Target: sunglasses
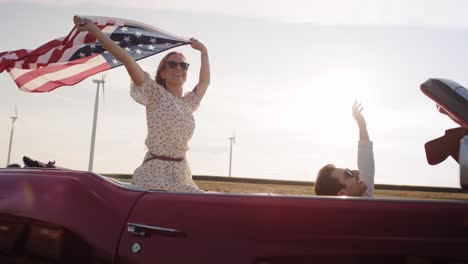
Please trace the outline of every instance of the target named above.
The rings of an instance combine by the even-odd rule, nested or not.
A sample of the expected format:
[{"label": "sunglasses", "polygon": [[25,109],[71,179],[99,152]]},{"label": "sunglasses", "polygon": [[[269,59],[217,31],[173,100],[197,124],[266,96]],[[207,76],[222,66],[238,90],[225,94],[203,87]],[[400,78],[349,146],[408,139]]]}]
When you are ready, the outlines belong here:
[{"label": "sunglasses", "polygon": [[345,176],[350,177],[355,177],[354,173],[350,169],[346,168],[344,171]]},{"label": "sunglasses", "polygon": [[189,66],[189,64],[185,62],[168,61],[166,63],[167,66],[168,64],[169,68],[173,69],[177,67],[178,64],[183,70],[188,70]]}]

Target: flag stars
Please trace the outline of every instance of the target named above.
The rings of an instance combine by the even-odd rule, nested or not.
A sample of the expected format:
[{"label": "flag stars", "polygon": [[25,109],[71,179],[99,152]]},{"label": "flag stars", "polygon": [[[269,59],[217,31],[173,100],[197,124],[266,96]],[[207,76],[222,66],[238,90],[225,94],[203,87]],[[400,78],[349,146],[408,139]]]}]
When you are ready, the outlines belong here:
[{"label": "flag stars", "polygon": [[126,42],[130,42],[130,37],[129,36],[125,36],[123,40]]},{"label": "flag stars", "polygon": [[138,44],[140,45],[136,45],[139,47],[143,47],[143,44]]},{"label": "flag stars", "polygon": [[122,27],[121,30],[120,28],[121,32],[125,33],[124,32],[128,31],[128,27],[124,27],[126,26]]},{"label": "flag stars", "polygon": [[142,36],[142,32],[137,31],[135,34],[137,37],[138,38],[140,38]]},{"label": "flag stars", "polygon": [[155,48],[155,46],[151,45],[149,45],[147,46],[149,50],[154,50]]},{"label": "flag stars", "polygon": [[120,62],[114,58],[113,61],[112,59],[113,64],[119,64]]},{"label": "flag stars", "polygon": [[90,45],[91,49],[95,49],[96,48],[96,44],[94,43]]},{"label": "flag stars", "polygon": [[114,41],[115,44],[120,45],[120,42],[118,41]]},{"label": "flag stars", "polygon": [[152,38],[148,41],[151,42],[153,44],[154,44],[158,41],[154,38]]},{"label": "flag stars", "polygon": [[130,48],[126,47],[123,49],[126,50],[128,52],[132,51],[131,50]]},{"label": "flag stars", "polygon": [[82,58],[86,56],[86,54],[82,52],[81,52],[80,51],[79,56]]},{"label": "flag stars", "polygon": [[139,49],[138,49],[134,51],[136,52],[136,53],[141,55],[142,53],[143,52]]}]

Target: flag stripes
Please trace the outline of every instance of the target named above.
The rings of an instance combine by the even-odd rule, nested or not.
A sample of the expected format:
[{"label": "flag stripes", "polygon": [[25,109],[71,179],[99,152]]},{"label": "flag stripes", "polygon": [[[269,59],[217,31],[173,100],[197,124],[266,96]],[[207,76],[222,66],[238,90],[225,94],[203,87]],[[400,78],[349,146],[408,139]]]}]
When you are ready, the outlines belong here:
[{"label": "flag stripes", "polygon": [[[79,32],[75,27],[66,37],[55,39],[34,50],[21,49],[14,51],[0,53],[0,72],[7,71],[11,76],[20,90],[27,92],[48,92],[62,86],[71,86],[94,74],[123,65],[103,48],[93,35],[88,32]],[[136,60],[142,59],[175,47],[188,44],[188,40],[138,22],[115,18],[97,17],[87,17],[92,21],[107,35],[116,43],[123,48]]]}]

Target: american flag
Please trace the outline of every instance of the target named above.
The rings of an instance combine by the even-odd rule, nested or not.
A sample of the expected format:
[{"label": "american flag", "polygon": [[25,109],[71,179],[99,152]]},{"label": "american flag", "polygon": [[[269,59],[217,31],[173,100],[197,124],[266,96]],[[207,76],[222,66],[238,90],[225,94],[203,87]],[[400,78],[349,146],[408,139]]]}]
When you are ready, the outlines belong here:
[{"label": "american flag", "polygon": [[[53,40],[34,50],[21,49],[16,51],[0,52],[0,73],[6,70],[12,77],[20,90],[27,92],[48,92],[62,86],[69,86],[74,85],[92,75],[122,65],[122,64],[103,48],[93,35],[88,32],[80,32],[75,28],[65,37]],[[126,50],[136,61],[175,47],[188,44],[188,40],[163,31],[154,27],[133,21],[116,18],[104,17],[85,17],[92,21],[117,44]]]}]

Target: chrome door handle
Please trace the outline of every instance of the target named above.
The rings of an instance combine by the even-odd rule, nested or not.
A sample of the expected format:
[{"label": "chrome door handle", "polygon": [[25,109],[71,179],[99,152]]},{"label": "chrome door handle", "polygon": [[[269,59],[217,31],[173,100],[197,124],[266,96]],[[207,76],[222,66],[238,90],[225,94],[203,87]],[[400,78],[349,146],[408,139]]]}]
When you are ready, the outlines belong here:
[{"label": "chrome door handle", "polygon": [[134,223],[128,223],[127,226],[127,231],[132,234],[136,236],[140,236],[142,237],[146,236],[148,232],[154,232],[162,235],[175,236],[185,236],[185,234],[183,231],[171,228],[161,227],[142,224]]}]

